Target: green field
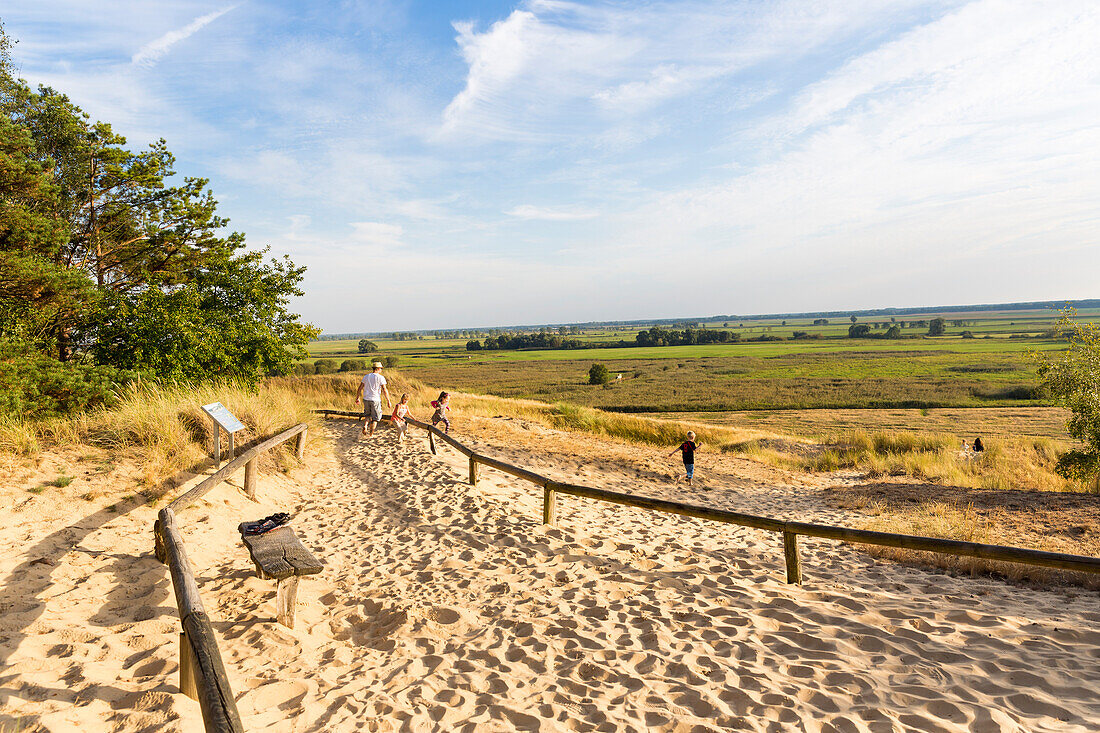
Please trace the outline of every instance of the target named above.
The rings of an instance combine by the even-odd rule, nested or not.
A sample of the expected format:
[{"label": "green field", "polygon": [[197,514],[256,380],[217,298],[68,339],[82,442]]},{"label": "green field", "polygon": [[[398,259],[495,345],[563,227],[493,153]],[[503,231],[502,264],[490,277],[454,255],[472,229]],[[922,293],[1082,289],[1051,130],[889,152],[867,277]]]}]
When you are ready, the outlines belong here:
[{"label": "green field", "polygon": [[[434,387],[554,402],[562,401],[617,411],[642,412],[703,412],[768,409],[1033,406],[1050,404],[1037,385],[1035,353],[1065,348],[1065,341],[1045,337],[1059,314],[1047,310],[941,314],[949,322],[946,336],[927,337],[927,325],[902,329],[902,339],[847,339],[850,319],[831,319],[827,325],[814,326],[809,319],[728,322],[745,340],[763,335],[789,338],[794,331],[803,331],[821,338],[683,346],[466,351],[466,339],[424,337],[418,340],[371,339],[381,350],[370,357],[397,357],[401,371]],[[358,339],[311,342],[311,358],[367,358],[356,353]],[[619,328],[591,328],[568,337],[593,342],[632,341],[640,328]],[[606,386],[587,385],[587,371],[593,362],[604,363],[618,379]],[[888,317],[859,321],[880,326],[879,333],[893,324]],[[936,315],[894,317],[899,322],[928,321]],[[1082,312],[1080,320],[1100,321],[1100,310]],[[703,324],[706,328],[723,328],[723,321]]]}]

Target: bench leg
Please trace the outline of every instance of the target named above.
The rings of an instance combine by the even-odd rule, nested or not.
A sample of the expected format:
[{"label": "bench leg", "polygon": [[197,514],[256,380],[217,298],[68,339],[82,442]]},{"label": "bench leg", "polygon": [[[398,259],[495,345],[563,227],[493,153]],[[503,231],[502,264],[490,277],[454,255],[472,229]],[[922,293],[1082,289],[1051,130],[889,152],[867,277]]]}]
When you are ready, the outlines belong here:
[{"label": "bench leg", "polygon": [[262,569],[259,563],[254,563],[257,577],[262,580],[267,580],[271,579]]},{"label": "bench leg", "polygon": [[277,592],[277,621],[287,627],[293,629],[297,593],[299,580],[299,576],[292,576],[278,581]]}]

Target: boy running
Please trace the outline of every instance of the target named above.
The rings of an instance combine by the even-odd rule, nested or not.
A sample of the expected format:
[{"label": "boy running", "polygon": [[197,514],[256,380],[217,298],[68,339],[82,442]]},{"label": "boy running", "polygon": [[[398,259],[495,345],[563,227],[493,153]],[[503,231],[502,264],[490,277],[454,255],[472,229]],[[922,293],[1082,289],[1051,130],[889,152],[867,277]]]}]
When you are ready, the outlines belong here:
[{"label": "boy running", "polygon": [[686,483],[690,486],[692,482],[694,467],[694,457],[695,451],[701,447],[701,443],[695,442],[696,434],[692,431],[688,431],[687,436],[688,440],[684,442],[669,454],[670,457],[678,451],[682,452],[682,456],[686,473]]}]

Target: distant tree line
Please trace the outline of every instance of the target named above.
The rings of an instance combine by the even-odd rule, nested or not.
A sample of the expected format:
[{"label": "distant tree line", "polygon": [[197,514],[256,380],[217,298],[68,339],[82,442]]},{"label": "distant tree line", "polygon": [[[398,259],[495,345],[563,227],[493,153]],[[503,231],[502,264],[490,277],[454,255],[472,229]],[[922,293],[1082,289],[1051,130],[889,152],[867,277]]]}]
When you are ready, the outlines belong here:
[{"label": "distant tree line", "polygon": [[[362,359],[358,358],[346,359],[339,361],[329,358],[322,358],[311,362],[306,361],[295,364],[293,370],[296,375],[303,376],[319,374],[323,375],[348,372],[370,371],[373,359]],[[399,358],[395,356],[387,356],[379,359],[385,368],[395,368],[399,363]]]},{"label": "distant tree line", "polygon": [[502,334],[498,336],[485,338],[484,342],[473,340],[466,343],[466,350],[471,351],[511,349],[570,349],[587,348],[591,346],[577,339],[573,339],[543,331],[535,334]]}]

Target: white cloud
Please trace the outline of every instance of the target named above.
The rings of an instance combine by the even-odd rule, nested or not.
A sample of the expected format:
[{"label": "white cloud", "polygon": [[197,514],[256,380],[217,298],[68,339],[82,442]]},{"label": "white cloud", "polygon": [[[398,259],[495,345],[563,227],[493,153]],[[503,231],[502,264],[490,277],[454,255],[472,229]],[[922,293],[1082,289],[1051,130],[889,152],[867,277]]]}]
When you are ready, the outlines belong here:
[{"label": "white cloud", "polygon": [[577,221],[591,219],[598,216],[597,212],[575,209],[549,208],[530,205],[519,205],[506,212],[506,215],[521,219],[553,221]]},{"label": "white cloud", "polygon": [[1100,158],[1100,58],[1094,42],[1100,35],[1100,6],[1090,3],[1049,5],[981,0],[856,57],[800,94],[789,109],[749,131],[754,138],[773,142],[762,162],[724,181],[651,196],[641,207],[620,219],[621,235],[605,246],[620,253],[658,253],[671,247],[689,247],[708,262],[708,272],[752,272],[755,292],[768,293],[767,284],[797,283],[804,305],[835,303],[845,292],[847,303],[889,303],[908,290],[912,303],[1031,298],[1037,282],[1081,283],[1083,279],[1063,270],[1054,251],[1069,255],[1084,269],[1100,265],[1100,251],[1088,248],[1100,234],[1094,208],[1100,192],[1096,163]]},{"label": "white cloud", "polygon": [[354,231],[351,237],[352,241],[366,244],[386,247],[399,246],[404,232],[403,226],[378,222],[351,222]]},{"label": "white cloud", "polygon": [[169,51],[172,46],[189,37],[205,26],[234,9],[236,5],[217,10],[197,18],[182,28],[166,33],[153,41],[141,47],[137,53],[132,56],[131,63],[138,66],[152,66]]},{"label": "white cloud", "polygon": [[[890,4],[874,0],[834,0],[809,5],[797,0],[762,5],[721,0],[632,4],[597,2],[589,5],[553,0],[531,0],[522,8],[480,33],[471,22],[455,23],[456,41],[468,68],[466,83],[445,108],[439,135],[527,142],[552,142],[605,133],[609,126],[622,124],[622,115],[639,115],[668,100],[686,97],[708,81],[740,74],[766,62],[782,59],[788,63],[839,41],[859,38],[866,29],[893,22],[921,7],[955,4],[963,0],[899,0]],[[745,97],[757,96],[754,90],[745,88]]]}]

